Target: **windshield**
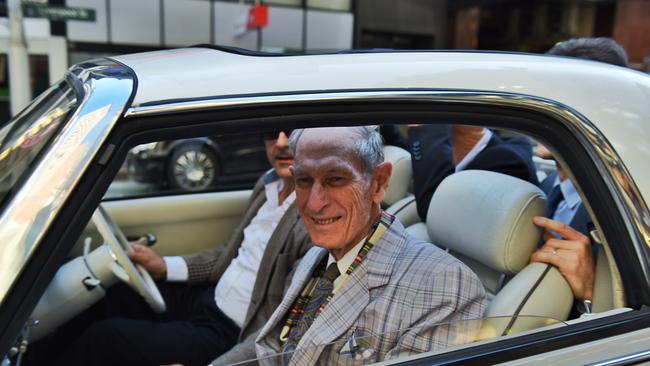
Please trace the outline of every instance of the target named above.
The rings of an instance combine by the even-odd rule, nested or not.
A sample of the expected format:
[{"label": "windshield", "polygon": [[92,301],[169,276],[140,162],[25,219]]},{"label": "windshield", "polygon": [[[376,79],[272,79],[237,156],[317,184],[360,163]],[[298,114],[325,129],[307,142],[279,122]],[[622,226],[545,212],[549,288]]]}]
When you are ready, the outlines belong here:
[{"label": "windshield", "polygon": [[55,133],[66,121],[76,105],[76,98],[74,92],[64,81],[53,86],[45,92],[25,110],[0,128],[0,204],[4,204],[11,195],[19,189],[23,181],[29,174],[40,154],[56,134]]},{"label": "windshield", "polygon": [[[346,330],[335,342],[306,347],[300,347],[290,352],[281,353],[268,350],[267,354],[261,356],[258,351],[258,358],[233,364],[239,366],[251,366],[255,365],[278,366],[288,365],[290,360],[295,357],[312,359],[316,358],[323,364],[346,364],[362,365],[371,364],[387,360],[398,360],[403,361],[405,357],[416,358],[428,356],[453,350],[475,342],[488,342],[504,336],[513,335],[536,329],[547,327],[563,326],[567,324],[557,319],[535,316],[522,315],[518,316],[505,316],[466,320],[457,322],[437,324],[436,326],[423,328],[415,327],[391,331],[379,334],[369,334],[361,329]],[[432,343],[427,345],[419,344],[412,344],[390,345],[386,343],[396,339],[401,343],[409,343],[410,336],[426,332],[433,332]],[[279,342],[275,344],[264,344],[273,349],[280,347]],[[444,334],[443,338],[436,337],[436,334]],[[387,352],[381,352],[380,349],[391,349]],[[380,358],[380,354],[386,354],[385,359]]]}]

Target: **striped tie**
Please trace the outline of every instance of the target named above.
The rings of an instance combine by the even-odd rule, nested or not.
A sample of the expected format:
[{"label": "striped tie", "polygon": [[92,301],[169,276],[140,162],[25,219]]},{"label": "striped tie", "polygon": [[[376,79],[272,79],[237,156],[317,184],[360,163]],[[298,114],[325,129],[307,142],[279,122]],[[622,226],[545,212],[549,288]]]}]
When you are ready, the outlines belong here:
[{"label": "striped tie", "polygon": [[[318,310],[325,301],[328,296],[333,290],[333,285],[334,281],[340,274],[337,264],[333,262],[328,267],[321,278],[319,279],[309,300],[305,306],[304,311],[301,318],[298,322],[292,329],[286,342],[284,343],[283,352],[291,352],[295,350],[297,345],[302,337],[310,327],[319,312]],[[285,356],[287,362],[291,357],[291,353]]]}]

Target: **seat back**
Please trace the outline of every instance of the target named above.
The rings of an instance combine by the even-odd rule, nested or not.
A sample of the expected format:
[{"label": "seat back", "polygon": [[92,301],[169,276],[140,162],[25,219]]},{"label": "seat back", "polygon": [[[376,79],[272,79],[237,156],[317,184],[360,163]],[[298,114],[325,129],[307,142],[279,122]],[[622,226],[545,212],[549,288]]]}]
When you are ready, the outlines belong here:
[{"label": "seat back", "polygon": [[392,174],[387,192],[382,203],[382,207],[388,212],[396,216],[405,227],[419,221],[417,214],[414,197],[408,190],[411,182],[412,176],[411,156],[409,152],[399,147],[387,145],[383,147],[385,160],[391,162],[393,166]]},{"label": "seat back", "polygon": [[[525,316],[539,316],[539,318],[507,318],[499,322],[486,322],[486,327],[496,335],[520,331],[548,324],[547,318],[565,320],[568,316],[573,300],[572,292],[560,273],[553,267],[543,264],[529,264],[530,255],[536,248],[542,231],[532,223],[533,216],[543,216],[546,211],[546,201],[544,193],[537,187],[520,179],[494,172],[474,170],[468,170],[451,175],[442,182],[434,194],[429,207],[426,226],[426,234],[432,243],[444,247],[475,271],[484,284],[490,302],[486,313],[487,317],[502,316],[508,317]],[[408,230],[422,236],[422,227]]]}]

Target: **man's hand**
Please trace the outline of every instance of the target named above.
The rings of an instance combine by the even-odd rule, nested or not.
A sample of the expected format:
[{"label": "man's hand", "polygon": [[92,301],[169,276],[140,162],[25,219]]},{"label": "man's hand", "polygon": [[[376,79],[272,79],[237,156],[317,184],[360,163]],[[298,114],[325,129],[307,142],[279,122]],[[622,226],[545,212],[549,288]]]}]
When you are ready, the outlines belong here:
[{"label": "man's hand", "polygon": [[[534,224],[544,229],[543,237],[544,245],[538,250],[532,253],[531,258],[531,262],[540,262],[550,264],[556,267],[568,282],[573,292],[575,298],[582,300],[591,300],[593,292],[595,273],[595,267],[592,255],[590,239],[568,225],[561,222],[538,216],[533,219]],[[560,235],[563,239],[558,239],[549,232],[552,231]]]},{"label": "man's hand", "polygon": [[167,268],[166,263],[160,255],[159,255],[149,247],[138,244],[134,244],[131,251],[128,254],[130,259],[135,263],[142,265],[155,279],[160,280],[166,279],[167,273]]},{"label": "man's hand", "polygon": [[552,154],[544,144],[538,143],[536,146],[534,151],[535,155],[543,159],[553,159],[553,155]]}]

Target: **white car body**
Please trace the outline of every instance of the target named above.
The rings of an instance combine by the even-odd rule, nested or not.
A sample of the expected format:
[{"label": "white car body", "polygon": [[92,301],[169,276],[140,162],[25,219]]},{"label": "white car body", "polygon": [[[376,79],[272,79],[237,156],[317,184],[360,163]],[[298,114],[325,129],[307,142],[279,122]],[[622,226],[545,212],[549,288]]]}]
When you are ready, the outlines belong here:
[{"label": "white car body", "polygon": [[[123,56],[73,67],[69,74],[85,92],[81,106],[60,131],[27,180],[3,207],[0,216],[0,312],[0,352],[6,352],[62,259],[46,260],[61,245],[69,251],[73,244],[63,244],[47,232],[51,230],[63,238],[80,233],[81,227],[68,234],[59,216],[78,225],[87,222],[94,207],[85,208],[84,199],[74,195],[81,185],[102,174],[98,167],[112,166],[116,153],[145,142],[113,133],[124,126],[146,134],[146,128],[127,126],[142,121],[163,124],[169,116],[187,116],[188,122],[203,112],[254,118],[268,115],[281,120],[293,110],[303,108],[303,113],[320,113],[313,106],[335,113],[340,106],[342,115],[353,109],[374,116],[383,111],[398,113],[392,106],[414,106],[413,112],[450,111],[466,119],[486,113],[484,124],[525,132],[548,144],[568,170],[587,200],[587,207],[609,247],[621,246],[613,249],[622,283],[618,303],[626,305],[598,319],[577,322],[569,327],[491,342],[475,347],[469,346],[441,355],[421,355],[410,358],[414,363],[481,362],[576,364],[628,357],[633,361],[650,360],[649,315],[641,306],[650,304],[650,212],[646,203],[650,195],[650,77],[639,72],[595,62],[541,55],[476,52],[372,52],[298,56],[258,56],[205,48],[188,48]],[[272,122],[272,118],[254,127],[304,126],[290,121]],[[567,348],[534,350],[535,344],[555,342]],[[95,205],[102,196],[87,187],[88,205]],[[25,288],[31,280],[38,284],[36,295]],[[81,204],[82,209],[72,215],[70,200]],[[515,116],[537,122],[517,124]],[[513,119],[498,121],[499,110]],[[325,123],[326,114],[317,123]],[[333,124],[345,123],[335,118]],[[398,123],[409,123],[408,117]]]}]

